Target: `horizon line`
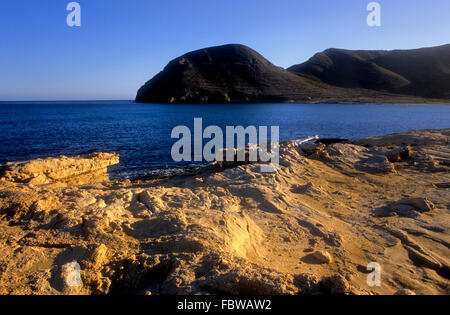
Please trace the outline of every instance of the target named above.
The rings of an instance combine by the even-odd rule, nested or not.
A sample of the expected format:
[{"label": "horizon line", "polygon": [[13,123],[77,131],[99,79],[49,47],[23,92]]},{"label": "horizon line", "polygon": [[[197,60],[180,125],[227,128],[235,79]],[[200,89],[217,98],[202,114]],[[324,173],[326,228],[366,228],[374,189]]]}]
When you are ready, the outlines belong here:
[{"label": "horizon line", "polygon": [[77,100],[73,99],[67,100],[60,100],[57,99],[53,100],[0,100],[0,103],[4,103],[23,102],[112,102],[131,101],[135,102],[135,99],[97,99]]}]

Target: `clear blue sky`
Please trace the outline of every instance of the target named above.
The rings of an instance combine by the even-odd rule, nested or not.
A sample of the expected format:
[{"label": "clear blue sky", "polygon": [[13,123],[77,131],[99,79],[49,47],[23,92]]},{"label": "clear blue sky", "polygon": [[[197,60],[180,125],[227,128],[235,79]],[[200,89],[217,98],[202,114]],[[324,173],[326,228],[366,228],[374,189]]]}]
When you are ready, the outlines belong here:
[{"label": "clear blue sky", "polygon": [[66,21],[68,0],[0,0],[0,100],[39,100],[134,99],[137,89],[146,81],[161,70],[170,60],[189,51],[209,46],[231,43],[243,43],[258,51],[275,64],[284,67],[305,61],[315,53],[331,47],[354,49],[405,49],[439,45],[450,43],[450,0],[378,0],[382,7],[382,26],[378,28],[369,28],[366,23],[368,0],[79,0],[82,11],[82,26],[73,28],[67,26]]}]

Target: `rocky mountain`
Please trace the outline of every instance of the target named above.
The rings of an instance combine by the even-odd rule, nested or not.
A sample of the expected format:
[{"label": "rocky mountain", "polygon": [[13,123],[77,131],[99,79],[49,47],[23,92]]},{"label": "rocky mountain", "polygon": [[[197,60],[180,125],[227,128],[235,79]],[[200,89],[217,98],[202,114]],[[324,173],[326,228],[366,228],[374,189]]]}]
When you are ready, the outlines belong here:
[{"label": "rocky mountain", "polygon": [[388,99],[395,100],[409,96],[413,97],[450,99],[450,45],[412,50],[378,51],[354,51],[335,49],[330,49],[316,55],[303,64],[292,66],[286,70],[276,66],[254,50],[243,45],[234,44],[201,49],[184,55],[171,61],[162,71],[140,88],[135,101],[146,103],[243,103],[266,102],[319,102],[324,101],[349,102],[375,102]]},{"label": "rocky mountain", "polygon": [[410,50],[376,51],[355,51],[339,49],[329,49],[314,56],[305,63],[288,68],[287,70],[293,73],[335,86],[347,88],[360,88],[422,97],[443,98],[450,98],[450,44],[443,46]]},{"label": "rocky mountain", "polygon": [[207,48],[189,53],[172,61],[157,75],[143,86],[138,92],[136,102],[187,103],[218,103],[263,102],[280,102],[292,100],[306,100],[314,96],[320,96],[323,92],[324,84],[310,79],[301,77],[282,68],[275,66],[257,52],[243,45],[227,45],[217,47]]}]

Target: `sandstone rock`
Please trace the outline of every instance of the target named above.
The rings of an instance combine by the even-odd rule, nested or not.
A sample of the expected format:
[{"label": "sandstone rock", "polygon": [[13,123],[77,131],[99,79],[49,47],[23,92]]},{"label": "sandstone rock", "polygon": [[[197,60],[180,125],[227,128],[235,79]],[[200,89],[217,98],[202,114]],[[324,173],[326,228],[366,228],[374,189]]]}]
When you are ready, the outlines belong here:
[{"label": "sandstone rock", "polygon": [[307,184],[302,186],[297,186],[295,187],[295,191],[307,195],[311,197],[320,196],[324,194],[325,193],[322,187],[320,186],[316,186],[311,182]]},{"label": "sandstone rock", "polygon": [[328,243],[332,245],[332,246],[341,247],[344,245],[344,239],[339,233],[335,232],[331,232],[330,234],[329,232],[325,239]]},{"label": "sandstone rock", "polygon": [[219,292],[234,295],[292,295],[297,293],[298,289],[294,284],[294,282],[291,276],[264,269],[246,269],[242,268],[232,270],[223,274],[218,274],[217,270],[213,270],[206,281],[207,286]]},{"label": "sandstone rock", "polygon": [[328,146],[323,152],[320,152],[320,157],[326,160],[356,168],[363,171],[371,173],[381,173],[385,174],[395,172],[395,168],[393,164],[391,164],[383,153],[373,149],[369,149],[358,145],[346,143],[337,143]]},{"label": "sandstone rock", "polygon": [[313,155],[325,149],[326,147],[324,144],[320,143],[305,142],[307,143],[303,143],[300,145],[300,149],[308,156]]},{"label": "sandstone rock", "polygon": [[443,268],[443,264],[429,253],[425,251],[421,248],[416,246],[413,246],[417,248],[413,248],[412,246],[405,246],[406,250],[409,252],[409,256],[411,260],[413,260],[416,264],[432,269],[436,270],[440,270]]},{"label": "sandstone rock", "polygon": [[93,153],[95,154],[84,155],[73,157],[67,157],[63,156],[56,158],[41,159],[25,162],[21,162],[9,163],[0,167],[1,177],[8,181],[22,183],[29,183],[33,185],[42,185],[67,180],[78,176],[101,171],[107,172],[107,167],[114,165],[119,163],[119,156],[114,153]]},{"label": "sandstone rock", "polygon": [[400,295],[402,296],[407,295],[411,296],[416,295],[416,293],[408,289],[401,289],[397,291],[394,295]]},{"label": "sandstone rock", "polygon": [[394,164],[390,163],[386,157],[382,155],[376,154],[371,157],[365,160],[360,162],[360,164],[355,166],[363,170],[374,173],[382,173],[384,174],[395,173],[396,171]]},{"label": "sandstone rock", "polygon": [[367,148],[357,145],[351,144],[337,143],[329,146],[328,146],[326,150],[330,156],[331,157],[343,157],[344,161],[347,162],[352,162],[354,163],[360,160],[360,158],[361,154],[368,151]]},{"label": "sandstone rock", "polygon": [[403,199],[399,201],[399,204],[408,205],[409,205],[422,212],[429,212],[434,210],[435,209],[435,205],[430,201],[426,198],[420,197],[416,198],[409,198]]},{"label": "sandstone rock", "polygon": [[[446,294],[448,290],[442,283],[448,273],[447,248],[448,223],[445,219],[447,202],[446,191],[449,181],[446,174],[433,174],[406,170],[399,176],[367,175],[357,169],[302,157],[298,146],[293,146],[284,156],[291,164],[276,176],[259,176],[259,165],[244,166],[219,172],[207,172],[195,175],[205,180],[203,184],[192,181],[192,177],[172,178],[165,181],[139,181],[106,183],[77,187],[37,187],[3,181],[0,190],[0,291],[6,294],[57,294],[61,293],[100,294],[142,294],[148,291],[155,295],[170,294],[391,294],[400,288],[414,288],[419,293]],[[387,220],[370,217],[369,209],[377,209],[384,205],[392,212],[392,202],[392,196],[408,196],[413,188],[416,196],[426,196],[439,206],[431,217],[423,216],[423,220]],[[380,260],[386,270],[395,270],[393,281],[384,281],[381,287],[368,288],[363,274],[367,273],[365,262]],[[76,260],[81,264],[82,289],[54,285],[57,279],[64,279],[57,266]],[[355,158],[357,168],[373,155],[385,156],[385,148],[363,148]],[[332,254],[333,263],[321,265],[311,254],[320,248]],[[416,211],[412,206],[399,204],[395,212],[401,215]],[[448,146],[429,148],[445,157],[449,155]],[[314,183],[305,187],[314,198],[301,194],[302,184]],[[139,211],[152,214],[151,219],[139,220]],[[422,152],[423,147],[415,147],[416,152]],[[160,209],[153,214],[148,208]],[[341,274],[329,277],[331,271]],[[311,274],[294,275],[303,272]]]},{"label": "sandstone rock", "polygon": [[333,295],[346,295],[351,293],[351,289],[350,286],[347,281],[344,277],[338,274],[334,274],[334,275],[327,277],[323,278],[321,282],[322,289],[324,293],[327,293]]},{"label": "sandstone rock", "polygon": [[304,295],[311,295],[320,293],[320,283],[319,279],[315,276],[310,274],[300,274],[294,276],[294,283],[299,289],[299,294]]},{"label": "sandstone rock", "polygon": [[97,269],[103,265],[106,259],[107,252],[107,248],[104,244],[100,244],[100,245],[94,247],[90,249],[88,253],[86,258],[81,262],[83,268],[90,269]]},{"label": "sandstone rock", "polygon": [[415,209],[414,207],[409,205],[403,204],[395,204],[391,206],[390,210],[400,216],[411,217],[417,217],[420,215],[419,214]]},{"label": "sandstone rock", "polygon": [[135,212],[134,215],[136,218],[143,219],[147,219],[151,217],[152,215],[150,211],[146,209],[142,209],[140,210]]},{"label": "sandstone rock", "polygon": [[326,251],[322,250],[321,250],[314,252],[312,255],[319,263],[324,264],[328,264],[332,263],[333,260],[331,255]]},{"label": "sandstone rock", "polygon": [[412,157],[412,153],[411,146],[407,145],[409,146],[403,147],[401,147],[394,150],[386,153],[386,157],[388,158],[389,162],[393,163],[402,161],[410,159]]},{"label": "sandstone rock", "polygon": [[165,207],[164,204],[161,199],[151,195],[148,191],[144,191],[138,195],[138,201],[145,205],[146,208],[153,213],[158,213],[162,211]]},{"label": "sandstone rock", "polygon": [[6,214],[11,217],[18,215],[25,215],[31,208],[35,208],[35,203],[39,200],[39,196],[35,192],[31,192],[9,191],[0,191],[0,215]]}]

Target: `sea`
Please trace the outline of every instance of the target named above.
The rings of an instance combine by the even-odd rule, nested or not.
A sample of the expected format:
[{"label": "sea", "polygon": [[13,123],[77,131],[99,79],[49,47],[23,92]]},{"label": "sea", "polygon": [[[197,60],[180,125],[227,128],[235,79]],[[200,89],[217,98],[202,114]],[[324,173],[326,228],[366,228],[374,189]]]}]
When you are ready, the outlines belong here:
[{"label": "sea", "polygon": [[356,139],[418,129],[433,129],[450,128],[450,106],[442,105],[402,105],[328,104],[243,104],[221,105],[149,104],[139,104],[132,101],[61,101],[57,102],[0,102],[0,164],[64,155],[69,156],[93,152],[117,152],[120,156],[120,164],[111,168],[110,172],[112,179],[135,178],[156,176],[182,170],[196,165],[186,162],[174,162],[171,156],[171,148],[178,139],[171,139],[172,128],[185,125],[193,130],[194,118],[202,118],[204,128],[211,125],[222,127],[231,126],[268,126],[279,126],[280,140],[292,140],[317,135],[323,138],[333,138]]}]

